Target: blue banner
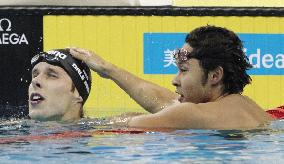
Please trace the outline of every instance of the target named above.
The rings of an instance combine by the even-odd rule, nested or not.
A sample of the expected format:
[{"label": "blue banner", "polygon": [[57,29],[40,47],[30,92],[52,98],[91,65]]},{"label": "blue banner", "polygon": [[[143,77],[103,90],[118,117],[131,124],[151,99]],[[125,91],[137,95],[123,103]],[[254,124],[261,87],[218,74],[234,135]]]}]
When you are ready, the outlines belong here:
[{"label": "blue banner", "polygon": [[[251,69],[247,72],[251,75],[280,75],[284,74],[284,34],[237,34],[244,43],[244,50],[250,62],[255,67]],[[174,60],[171,54],[174,50],[183,46],[187,33],[144,33],[144,74],[173,74],[177,73],[177,68]]]}]

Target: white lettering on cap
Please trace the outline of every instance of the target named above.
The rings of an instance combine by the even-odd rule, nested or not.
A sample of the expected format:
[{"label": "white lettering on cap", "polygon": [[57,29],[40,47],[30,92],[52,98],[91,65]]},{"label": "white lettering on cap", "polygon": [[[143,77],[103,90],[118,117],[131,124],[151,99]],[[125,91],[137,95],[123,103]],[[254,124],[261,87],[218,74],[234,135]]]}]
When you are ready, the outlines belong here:
[{"label": "white lettering on cap", "polygon": [[72,66],[77,72],[79,75],[82,81],[83,79],[84,81],[85,77],[83,73],[78,66],[74,63],[73,62]]},{"label": "white lettering on cap", "polygon": [[34,56],[31,60],[31,64],[32,64],[38,60],[39,59],[39,55]]},{"label": "white lettering on cap", "polygon": [[84,84],[88,93],[90,92],[89,86],[87,82],[88,81],[84,81]]},{"label": "white lettering on cap", "polygon": [[85,70],[83,70],[83,72],[87,80],[89,80],[89,76],[87,74]]},{"label": "white lettering on cap", "polygon": [[62,59],[63,60],[68,56],[58,51],[51,50],[53,51],[49,51],[46,53],[54,55],[57,60],[58,60],[58,57]]}]

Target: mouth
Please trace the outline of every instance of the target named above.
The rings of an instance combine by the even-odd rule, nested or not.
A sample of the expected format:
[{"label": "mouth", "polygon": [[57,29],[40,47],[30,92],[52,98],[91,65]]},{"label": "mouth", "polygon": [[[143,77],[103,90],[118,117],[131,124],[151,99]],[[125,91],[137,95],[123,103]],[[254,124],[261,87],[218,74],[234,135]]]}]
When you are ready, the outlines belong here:
[{"label": "mouth", "polygon": [[29,100],[30,100],[31,105],[35,105],[39,104],[44,100],[46,99],[41,95],[38,93],[32,93],[30,96]]},{"label": "mouth", "polygon": [[177,91],[175,92],[179,95],[178,100],[178,101],[182,103],[184,100],[184,95],[180,93]]}]

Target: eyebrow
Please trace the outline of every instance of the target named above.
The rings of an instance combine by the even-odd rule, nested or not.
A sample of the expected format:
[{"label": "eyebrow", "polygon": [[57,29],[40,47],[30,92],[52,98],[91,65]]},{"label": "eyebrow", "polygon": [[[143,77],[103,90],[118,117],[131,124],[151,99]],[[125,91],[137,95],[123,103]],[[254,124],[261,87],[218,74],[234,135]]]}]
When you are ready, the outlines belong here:
[{"label": "eyebrow", "polygon": [[[52,68],[47,68],[47,70],[45,71],[58,74],[59,72],[55,70]],[[38,72],[38,68],[34,68],[31,73],[33,76],[33,74]]]},{"label": "eyebrow", "polygon": [[183,68],[187,67],[186,68],[188,67],[188,63],[184,62],[180,63],[177,63],[177,66],[181,68],[181,67]]},{"label": "eyebrow", "polygon": [[50,72],[58,74],[58,71],[54,70],[54,69],[49,67],[47,70],[47,72]]},{"label": "eyebrow", "polygon": [[33,76],[34,73],[38,72],[38,69],[36,67],[34,70],[33,68],[31,73]]}]

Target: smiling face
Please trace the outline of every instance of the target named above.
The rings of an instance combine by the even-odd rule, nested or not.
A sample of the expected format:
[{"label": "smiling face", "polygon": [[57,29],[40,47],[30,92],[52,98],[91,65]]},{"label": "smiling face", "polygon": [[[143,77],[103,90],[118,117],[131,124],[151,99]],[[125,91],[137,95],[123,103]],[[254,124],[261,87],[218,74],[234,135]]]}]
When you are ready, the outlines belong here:
[{"label": "smiling face", "polygon": [[42,120],[61,120],[65,117],[80,117],[78,115],[81,106],[77,103],[78,101],[76,97],[78,97],[78,93],[76,89],[72,92],[72,80],[62,67],[54,66],[44,62],[41,62],[34,66],[32,73],[32,79],[31,83],[29,87],[29,115],[31,119]]},{"label": "smiling face", "polygon": [[[203,103],[210,101],[211,97],[211,89],[210,85],[205,77],[203,70],[199,63],[200,62],[196,59],[192,58],[191,59],[179,62],[177,62],[177,65],[179,69],[179,71],[176,76],[173,80],[173,85],[176,86],[176,91],[180,96],[178,100],[181,102]],[[187,52],[192,52],[192,48],[187,44],[185,44],[182,49],[189,51]]]}]

